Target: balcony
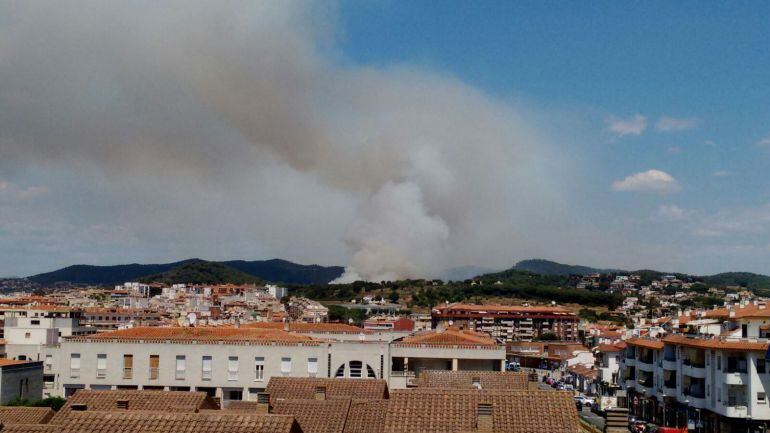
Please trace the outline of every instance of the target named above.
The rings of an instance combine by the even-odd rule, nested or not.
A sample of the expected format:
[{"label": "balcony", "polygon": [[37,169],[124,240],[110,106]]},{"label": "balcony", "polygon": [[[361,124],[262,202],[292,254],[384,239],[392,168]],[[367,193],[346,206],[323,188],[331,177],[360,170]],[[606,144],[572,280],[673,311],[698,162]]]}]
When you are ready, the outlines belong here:
[{"label": "balcony", "polygon": [[677,365],[677,361],[675,360],[664,359],[662,363],[662,367],[667,370],[669,370],[676,371],[678,366]]},{"label": "balcony", "polygon": [[655,368],[655,365],[651,363],[646,363],[639,359],[636,365],[637,369],[642,371],[649,372],[653,372]]},{"label": "balcony", "polygon": [[677,392],[677,387],[675,379],[674,381],[664,381],[663,386],[663,392],[668,396],[675,396]]},{"label": "balcony", "polygon": [[635,388],[636,382],[634,379],[626,379],[625,382],[625,388],[627,389],[631,389]]},{"label": "balcony", "polygon": [[705,378],[706,374],[704,365],[688,365],[683,363],[682,371],[684,375],[689,376],[695,378]]},{"label": "balcony", "polygon": [[727,417],[734,418],[746,419],[748,416],[748,407],[744,405],[740,405],[730,406],[729,405],[724,408],[723,415]]},{"label": "balcony", "polygon": [[747,385],[749,381],[747,372],[725,372],[723,377],[725,384],[732,385]]},{"label": "balcony", "polygon": [[625,365],[630,367],[631,366],[636,366],[636,360],[635,358],[627,357],[624,360]]}]

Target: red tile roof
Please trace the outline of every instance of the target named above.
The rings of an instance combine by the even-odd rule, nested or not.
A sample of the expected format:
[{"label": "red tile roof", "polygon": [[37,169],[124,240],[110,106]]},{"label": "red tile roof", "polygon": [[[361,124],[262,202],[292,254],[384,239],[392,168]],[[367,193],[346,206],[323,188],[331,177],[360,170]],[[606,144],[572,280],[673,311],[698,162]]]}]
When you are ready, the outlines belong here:
[{"label": "red tile roof", "polygon": [[229,327],[138,327],[97,334],[82,336],[70,337],[69,340],[74,341],[172,341],[245,342],[276,342],[297,343],[317,341],[307,336],[290,333],[275,329],[253,329]]},{"label": "red tile roof", "polygon": [[481,389],[524,390],[528,389],[528,373],[522,372],[467,371],[426,370],[421,372],[418,382],[418,387],[440,388],[475,389],[474,383],[477,379]]},{"label": "red tile roof", "polygon": [[[313,323],[291,322],[287,325],[290,332],[307,333],[341,333],[358,334],[362,333],[369,334],[373,332],[359,327],[346,324],[338,323]],[[253,323],[242,324],[241,328],[272,329],[277,329],[284,330],[287,324],[273,322],[251,322]]]},{"label": "red tile roof", "polygon": [[694,348],[713,349],[736,350],[767,351],[768,347],[768,342],[751,341],[747,339],[711,338],[712,339],[688,337],[681,335],[670,335],[663,338],[663,343],[679,345]]},{"label": "red tile roof", "polygon": [[432,331],[428,331],[416,334],[405,338],[396,344],[447,345],[459,345],[476,346],[480,345],[487,346],[494,346],[499,345],[498,342],[487,334],[466,330],[460,330],[451,328],[440,332]]},{"label": "red tile roof", "polygon": [[664,345],[662,341],[658,340],[652,340],[644,338],[632,338],[625,341],[629,345],[648,348],[657,350],[659,349],[663,349]]},{"label": "red tile roof", "polygon": [[279,400],[274,404],[272,413],[293,416],[296,420],[304,433],[343,433],[347,418],[350,405],[350,400],[316,400]]},{"label": "red tile roof", "polygon": [[311,399],[315,398],[316,389],[320,387],[325,389],[326,399],[342,399],[375,400],[387,398],[388,390],[386,381],[378,379],[356,379],[280,377],[273,376],[270,380],[266,389],[270,396],[272,402],[281,399]]},{"label": "red tile roof", "polygon": [[16,424],[45,424],[53,417],[54,412],[51,408],[45,407],[26,407],[18,406],[16,407],[8,406],[6,407],[0,407],[0,424],[6,426]]}]

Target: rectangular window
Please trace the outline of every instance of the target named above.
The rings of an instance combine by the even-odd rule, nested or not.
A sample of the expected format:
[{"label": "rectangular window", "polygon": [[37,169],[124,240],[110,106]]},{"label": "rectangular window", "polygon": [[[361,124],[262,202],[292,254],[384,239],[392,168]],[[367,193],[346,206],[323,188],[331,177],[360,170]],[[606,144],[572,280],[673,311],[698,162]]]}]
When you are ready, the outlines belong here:
[{"label": "rectangular window", "polygon": [[212,376],[212,357],[210,356],[203,356],[202,359],[202,380],[211,380]]},{"label": "rectangular window", "polygon": [[766,393],[764,392],[758,392],[757,395],[757,402],[762,404],[765,403],[766,399]]},{"label": "rectangular window", "polygon": [[290,374],[292,369],[292,365],[291,358],[289,357],[282,357],[281,360],[281,373],[284,374]]},{"label": "rectangular window", "polygon": [[308,362],[307,366],[308,374],[310,377],[314,377],[317,375],[318,371],[318,359],[316,358],[308,358]]},{"label": "rectangular window", "polygon": [[104,378],[106,377],[107,365],[107,355],[105,354],[97,354],[97,370],[96,374],[97,378]]},{"label": "rectangular window", "polygon": [[238,356],[230,356],[228,359],[228,381],[234,381],[238,379]]},{"label": "rectangular window", "polygon": [[50,371],[52,368],[52,355],[48,354],[46,355],[45,356],[45,360],[44,367],[46,371]]},{"label": "rectangular window", "polygon": [[70,360],[70,378],[78,378],[80,374],[80,368],[81,364],[80,359],[80,354],[72,353]]},{"label": "rectangular window", "polygon": [[31,320],[31,325],[40,325],[40,320]]},{"label": "rectangular window", "polygon": [[757,358],[756,361],[756,366],[757,372],[758,374],[762,374],[766,373],[766,360],[763,358]]},{"label": "rectangular window", "polygon": [[25,339],[29,339],[31,338],[31,334],[30,332],[26,332],[25,335]]},{"label": "rectangular window", "polygon": [[183,355],[176,355],[176,359],[175,378],[178,380],[182,380],[185,378],[186,366],[186,357]]},{"label": "rectangular window", "polygon": [[157,380],[159,376],[159,355],[150,355],[149,360],[149,380]]},{"label": "rectangular window", "polygon": [[255,380],[258,381],[263,381],[264,379],[264,357],[255,357]]},{"label": "rectangular window", "polygon": [[123,379],[132,379],[133,375],[133,354],[123,354]]}]

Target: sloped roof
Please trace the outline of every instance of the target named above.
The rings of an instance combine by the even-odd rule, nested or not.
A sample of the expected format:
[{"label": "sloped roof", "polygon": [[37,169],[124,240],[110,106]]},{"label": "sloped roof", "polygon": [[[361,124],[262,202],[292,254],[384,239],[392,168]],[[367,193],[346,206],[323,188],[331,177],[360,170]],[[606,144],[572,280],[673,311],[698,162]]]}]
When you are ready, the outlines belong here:
[{"label": "sloped roof", "polygon": [[272,413],[293,416],[296,420],[304,433],[343,433],[350,406],[350,400],[277,400],[273,407]]},{"label": "sloped roof", "polygon": [[369,334],[373,331],[347,324],[339,323],[313,323],[291,322],[287,324],[276,322],[252,322],[252,323],[241,324],[241,328],[260,329],[275,329],[284,330],[288,324],[288,332],[307,333],[335,333],[358,334],[362,333]]},{"label": "sloped roof", "polygon": [[440,388],[475,389],[474,380],[478,378],[481,389],[523,390],[526,390],[528,386],[528,374],[524,372],[505,372],[483,371],[457,371],[427,370],[421,372],[418,382],[418,387]]},{"label": "sloped roof", "polygon": [[491,405],[493,430],[497,433],[577,433],[579,429],[579,420],[571,394],[567,392],[553,391],[500,391],[417,388],[410,390],[396,390],[392,392],[385,424],[384,433],[459,432],[476,430],[478,418],[477,413],[479,404]]},{"label": "sloped roof", "polygon": [[388,390],[386,381],[378,379],[358,379],[324,378],[274,377],[269,382],[265,392],[270,393],[271,401],[282,399],[311,399],[315,397],[316,388],[321,387],[325,388],[326,399],[343,399],[376,400],[387,398]]},{"label": "sloped roof", "polygon": [[[99,432],[124,433],[142,433],[147,432],[162,433],[301,433],[302,431],[292,416],[266,414],[248,414],[237,412],[217,411],[219,412],[208,411],[204,413],[178,413],[139,411],[114,411],[110,412],[92,411],[74,411],[60,423],[53,426],[56,430],[41,430],[68,433]],[[17,433],[42,431],[17,429],[12,431]]]},{"label": "sloped roof", "polygon": [[136,327],[116,331],[68,338],[72,341],[182,341],[209,342],[277,342],[298,343],[316,341],[310,337],[287,332],[276,329],[262,329],[226,327]]},{"label": "sloped roof", "polygon": [[620,343],[608,344],[601,344],[594,348],[594,351],[603,352],[616,352],[624,350],[628,345],[624,342],[618,342]]},{"label": "sloped roof", "polygon": [[0,407],[0,424],[5,426],[15,424],[44,424],[48,422],[55,413],[50,407],[33,407],[11,406]]},{"label": "sloped roof", "polygon": [[643,347],[656,350],[663,349],[664,345],[662,341],[658,340],[654,340],[643,338],[632,338],[625,341],[629,345]]},{"label": "sloped roof", "polygon": [[[123,412],[144,411],[160,411],[174,413],[194,412],[200,409],[214,409],[218,407],[215,401],[204,392],[168,391],[133,390],[89,390],[81,389],[68,399],[66,403],[56,414],[50,422],[54,424],[65,423],[71,414],[95,411],[119,411]],[[81,404],[86,406],[86,411],[72,411],[72,405]],[[128,409],[118,409],[118,401],[128,401]]]},{"label": "sloped roof", "polygon": [[428,331],[410,336],[405,338],[396,344],[423,344],[432,345],[430,344],[444,345],[493,346],[498,345],[497,341],[492,338],[487,334],[466,330],[460,330],[451,328],[440,332],[432,331]]},{"label": "sloped roof", "polygon": [[740,350],[765,351],[768,349],[768,342],[751,341],[746,339],[714,338],[693,338],[680,335],[670,335],[663,338],[663,343],[674,344],[694,348],[711,349]]},{"label": "sloped roof", "polygon": [[347,420],[345,426],[344,433],[382,433],[384,430],[384,424],[389,405],[389,400],[380,400],[354,401],[351,402]]}]

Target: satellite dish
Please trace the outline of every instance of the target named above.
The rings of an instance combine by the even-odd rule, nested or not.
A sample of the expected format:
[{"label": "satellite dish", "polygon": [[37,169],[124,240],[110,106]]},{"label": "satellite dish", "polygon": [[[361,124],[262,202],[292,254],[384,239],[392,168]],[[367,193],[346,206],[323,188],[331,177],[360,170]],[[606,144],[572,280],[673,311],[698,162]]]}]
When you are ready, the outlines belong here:
[{"label": "satellite dish", "polygon": [[187,319],[190,326],[194,326],[196,322],[197,318],[196,314],[193,312],[192,312],[187,315]]}]

